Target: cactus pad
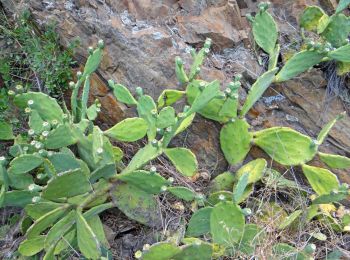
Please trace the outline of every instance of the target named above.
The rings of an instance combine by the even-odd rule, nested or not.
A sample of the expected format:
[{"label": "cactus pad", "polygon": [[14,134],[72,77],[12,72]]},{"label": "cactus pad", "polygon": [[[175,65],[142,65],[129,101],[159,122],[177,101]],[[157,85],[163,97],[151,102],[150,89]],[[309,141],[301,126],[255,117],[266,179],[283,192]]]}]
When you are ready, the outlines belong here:
[{"label": "cactus pad", "polygon": [[310,68],[319,63],[323,61],[321,60],[325,57],[324,54],[319,53],[316,51],[306,50],[297,53],[287,61],[280,71],[277,75],[275,81],[277,82],[281,82],[286,81],[292,78],[297,76],[302,73],[306,71]]},{"label": "cactus pad", "polygon": [[114,84],[114,82],[109,82],[109,86],[111,86],[112,87],[114,96],[116,97],[118,101],[128,105],[136,105],[137,103],[137,102],[128,89],[124,86],[120,84]]},{"label": "cactus pad", "polygon": [[249,132],[249,125],[244,119],[238,119],[233,122],[226,123],[221,130],[220,135],[220,140],[221,148],[224,154],[226,159],[230,164],[234,165],[244,160],[249,151],[251,147],[252,136]]},{"label": "cactus pad", "polygon": [[12,125],[6,122],[0,121],[0,140],[10,140],[14,139],[13,131],[12,126]]},{"label": "cactus pad", "polygon": [[347,40],[348,37],[350,32],[350,18],[346,16],[343,14],[336,14],[331,17],[329,22],[327,26],[321,35],[323,37],[335,47],[338,48],[348,43]]},{"label": "cactus pad", "polygon": [[163,91],[159,97],[157,103],[158,101],[158,107],[161,108],[165,106],[169,106],[173,104],[183,97],[184,96],[186,92],[184,91],[175,90],[169,89],[167,89]]},{"label": "cactus pad", "polygon": [[316,167],[303,164],[302,167],[303,172],[314,191],[319,195],[328,194],[332,192],[334,190],[338,190],[339,186],[339,182],[337,176],[330,171],[326,169]]},{"label": "cactus pad", "polygon": [[142,260],[156,260],[154,259],[161,260],[166,260],[171,259],[177,254],[181,252],[181,249],[170,243],[164,242],[160,242],[152,245],[150,248],[143,252],[142,256]]},{"label": "cactus pad", "polygon": [[229,172],[225,172],[220,174],[212,180],[209,186],[210,186],[210,190],[211,192],[226,191],[231,191],[235,182],[235,177],[233,173]]},{"label": "cactus pad", "polygon": [[327,16],[323,10],[320,7],[316,6],[308,6],[303,12],[300,18],[300,27],[305,28],[305,29],[310,31],[315,30],[317,30],[320,19],[325,15]]},{"label": "cactus pad", "polygon": [[8,169],[8,173],[11,174],[23,174],[28,172],[40,166],[43,162],[43,158],[37,155],[30,154],[27,154],[17,157],[10,162],[10,168]]},{"label": "cactus pad", "polygon": [[116,176],[119,180],[120,180],[136,187],[148,193],[153,194],[158,194],[161,192],[162,186],[167,186],[168,182],[165,178],[160,175],[156,173],[152,173],[145,171],[141,170],[137,170],[139,171],[136,171],[124,174],[120,174]]},{"label": "cactus pad", "polygon": [[292,129],[284,127],[275,127],[260,131],[254,133],[254,143],[262,149],[274,160],[283,165],[287,165],[289,166],[302,164],[309,161],[313,159],[317,151],[317,147],[311,138],[296,131]]},{"label": "cactus pad", "polygon": [[212,207],[206,207],[198,210],[193,214],[188,224],[187,230],[186,232],[186,236],[191,237],[198,237],[202,235],[204,235],[210,232],[210,216],[213,209]]},{"label": "cactus pad", "polygon": [[240,208],[236,205],[231,202],[221,202],[215,206],[211,212],[210,221],[210,228],[212,236],[214,242],[228,247],[231,247],[233,243],[237,243],[243,234],[245,222],[244,216]]},{"label": "cactus pad", "polygon": [[64,147],[75,144],[77,142],[77,138],[76,138],[72,129],[69,125],[65,124],[61,125],[60,125],[55,129],[51,131],[50,132],[47,138],[44,143],[45,148],[48,149],[57,149],[63,147]]},{"label": "cactus pad", "polygon": [[199,243],[195,243],[187,245],[181,247],[181,252],[174,256],[173,259],[176,260],[211,260],[212,258],[212,247],[210,244],[203,242]]},{"label": "cactus pad", "polygon": [[256,182],[260,180],[265,172],[267,165],[267,163],[265,159],[257,159],[252,161],[251,161],[239,169],[236,174],[236,180],[239,180],[244,174],[248,173],[248,179],[247,184],[251,184]]},{"label": "cactus pad", "polygon": [[240,114],[243,118],[250,109],[263,94],[270,85],[273,81],[274,81],[275,77],[276,72],[277,74],[278,68],[274,68],[271,70],[266,72],[258,78],[258,80],[254,83],[249,92],[246,100],[242,108],[242,109]]},{"label": "cactus pad", "polygon": [[191,177],[195,174],[196,174],[198,165],[197,160],[195,156],[189,149],[183,148],[168,148],[170,149],[165,149],[165,151],[164,152],[179,172],[183,174],[184,176]]},{"label": "cactus pad", "polygon": [[156,124],[157,128],[163,129],[168,127],[174,125],[176,121],[174,108],[167,106],[169,107],[164,107],[159,113],[158,117],[157,118],[157,122]]},{"label": "cactus pad", "polygon": [[189,202],[195,199],[196,195],[197,194],[193,191],[185,187],[182,187],[179,186],[175,187],[168,187],[167,190],[169,192],[176,197],[185,201],[187,201]]},{"label": "cactus pad", "polygon": [[347,44],[335,50],[328,53],[328,57],[329,57],[338,61],[345,62],[350,62],[350,44]]},{"label": "cactus pad", "polygon": [[148,129],[148,125],[146,121],[144,119],[140,118],[127,118],[117,124],[111,128],[105,131],[104,134],[114,139],[121,141],[129,142],[133,142],[138,140],[142,138],[146,135]]},{"label": "cactus pad", "polygon": [[277,26],[272,16],[265,10],[266,11],[261,11],[256,14],[253,24],[253,32],[254,38],[256,42],[264,51],[270,55],[272,55],[274,51],[278,36]]},{"label": "cactus pad", "polygon": [[37,237],[30,239],[23,240],[18,249],[18,251],[24,256],[32,256],[40,252],[44,247],[45,236],[37,236]]},{"label": "cactus pad", "polygon": [[144,119],[148,124],[148,131],[147,136],[148,134],[148,138],[151,142],[156,136],[156,114],[152,114],[155,112],[157,113],[157,109],[156,105],[154,101],[150,96],[146,95],[143,95],[139,98],[137,106],[137,111],[140,117]]},{"label": "cactus pad", "polygon": [[112,195],[114,202],[119,209],[128,217],[148,226],[152,227],[156,227],[161,225],[161,220],[158,215],[160,214],[157,201],[153,195],[146,192],[132,185],[128,184],[122,184],[118,185]]},{"label": "cactus pad", "polygon": [[345,169],[350,168],[350,158],[344,156],[329,154],[319,152],[318,154],[322,162],[323,162],[327,165],[332,168],[339,169]]}]

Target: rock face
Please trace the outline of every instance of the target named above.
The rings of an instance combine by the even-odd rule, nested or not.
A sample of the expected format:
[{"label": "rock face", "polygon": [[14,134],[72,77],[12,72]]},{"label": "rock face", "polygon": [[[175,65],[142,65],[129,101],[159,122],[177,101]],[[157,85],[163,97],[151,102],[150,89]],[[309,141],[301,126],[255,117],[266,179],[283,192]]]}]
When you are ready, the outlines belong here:
[{"label": "rock face", "polygon": [[[106,0],[56,0],[42,1],[0,0],[7,11],[18,12],[26,6],[32,11],[34,19],[40,24],[55,21],[63,46],[78,36],[82,43],[76,53],[77,60],[83,64],[86,58],[88,46],[96,44],[99,39],[103,39],[106,45],[104,58],[99,70],[99,79],[96,79],[92,92],[95,98],[99,98],[103,106],[103,115],[101,120],[111,125],[120,120],[129,109],[115,102],[105,83],[110,78],[129,87],[133,92],[138,85],[148,94],[156,98],[164,88],[178,88],[174,71],[174,59],[177,55],[190,62],[189,47],[200,47],[206,37],[212,38],[214,52],[206,62],[200,76],[208,80],[219,79],[224,83],[229,82],[234,73],[243,73],[246,82],[245,86],[246,90],[265,69],[257,62],[259,53],[251,48],[249,25],[245,19],[245,15],[256,10],[257,1],[251,0],[141,0],[122,0],[118,1]],[[346,108],[338,97],[326,103],[326,81],[321,71],[314,69],[299,78],[271,88],[250,114],[251,123],[257,129],[263,126],[286,125],[315,137],[324,123]],[[200,167],[216,175],[228,168],[218,145],[219,125],[199,118],[189,130],[186,143],[196,154],[200,160]],[[298,41],[297,17],[307,4],[320,4],[331,12],[333,1],[319,0],[274,0],[273,14],[279,24],[282,43],[287,42]],[[348,117],[334,128],[323,150],[350,156],[350,121]],[[338,173],[341,179],[350,183],[350,179],[344,171]]]}]

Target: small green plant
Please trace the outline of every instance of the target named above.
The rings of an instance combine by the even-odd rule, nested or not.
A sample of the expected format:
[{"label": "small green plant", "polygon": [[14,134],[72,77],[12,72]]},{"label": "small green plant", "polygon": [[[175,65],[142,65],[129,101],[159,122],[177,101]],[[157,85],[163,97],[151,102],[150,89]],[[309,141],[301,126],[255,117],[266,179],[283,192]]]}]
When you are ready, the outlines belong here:
[{"label": "small green plant", "polygon": [[4,83],[4,92],[0,93],[5,98],[1,99],[0,108],[2,112],[8,108],[6,91],[17,85],[23,85],[26,90],[35,89],[47,93],[52,96],[61,97],[63,91],[67,89],[68,83],[72,77],[72,71],[71,67],[75,63],[73,59],[73,51],[77,43],[75,42],[69,45],[67,49],[63,50],[59,43],[58,35],[55,30],[55,25],[46,25],[41,34],[38,29],[32,21],[28,11],[24,11],[22,15],[16,20],[10,21],[3,12],[0,15],[0,32],[7,46],[4,51],[0,51],[0,76]]}]

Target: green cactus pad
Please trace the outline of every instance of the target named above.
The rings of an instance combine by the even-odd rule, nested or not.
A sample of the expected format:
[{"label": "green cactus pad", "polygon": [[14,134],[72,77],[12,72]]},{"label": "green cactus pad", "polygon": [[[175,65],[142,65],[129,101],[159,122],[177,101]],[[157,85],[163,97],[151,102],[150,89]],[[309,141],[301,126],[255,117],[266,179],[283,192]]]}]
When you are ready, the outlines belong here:
[{"label": "green cactus pad", "polygon": [[265,235],[262,229],[256,225],[254,224],[248,224],[244,226],[244,229],[242,237],[236,247],[236,251],[237,250],[247,255],[253,255],[257,246],[258,245],[264,241],[264,235]]},{"label": "green cactus pad", "polygon": [[317,138],[317,141],[320,146],[324,141],[327,136],[336,123],[344,117],[345,113],[345,111],[337,116],[332,120],[325,125],[320,132]]},{"label": "green cactus pad", "polygon": [[194,113],[184,119],[180,125],[177,129],[175,133],[175,135],[176,135],[182,132],[188,128],[192,123],[193,120],[196,114]]},{"label": "green cactus pad", "polygon": [[350,62],[350,44],[347,44],[335,50],[328,53],[328,57],[329,57],[338,61],[345,62]]},{"label": "green cactus pad", "polygon": [[157,107],[154,101],[150,96],[146,95],[143,95],[139,98],[137,106],[137,111],[140,117],[144,119],[148,124],[148,133],[147,133],[149,141],[152,141],[156,136],[156,121],[157,115],[152,113],[157,112]]},{"label": "green cactus pad", "polygon": [[151,173],[147,171],[141,170],[137,170],[139,171],[136,171],[124,174],[120,174],[115,177],[122,181],[134,186],[150,194],[158,194],[161,192],[162,186],[167,186],[168,182],[165,178],[160,175],[155,173]]},{"label": "green cactus pad", "polygon": [[[60,174],[60,175],[48,182],[47,186],[43,189],[42,193],[42,197],[48,199],[54,199],[66,197],[71,197],[85,193],[91,191],[91,187],[86,175],[81,169],[77,169],[69,171]],[[71,185],[75,183],[77,185]]]},{"label": "green cactus pad", "polygon": [[49,157],[48,158],[54,167],[56,172],[58,173],[66,171],[75,169],[80,167],[79,161],[73,156],[70,154],[59,152],[61,153],[55,153]]},{"label": "green cactus pad", "polygon": [[189,114],[196,112],[200,112],[205,107],[209,105],[210,101],[211,101],[220,94],[219,89],[220,86],[219,81],[215,80],[205,86],[204,85],[204,90],[202,91],[197,95],[196,94],[192,103],[189,99],[189,103],[192,105],[188,113]]},{"label": "green cactus pad", "polygon": [[207,55],[207,53],[210,47],[210,42],[208,48],[205,46],[199,50],[199,52],[194,54],[193,57],[194,59],[190,69],[189,79],[190,81],[193,80],[198,73],[198,68],[200,69]]},{"label": "green cactus pad", "polygon": [[21,190],[22,189],[27,189],[29,185],[34,183],[32,175],[28,174],[23,174],[17,175],[13,174],[9,174],[8,176],[9,180],[9,186],[13,187],[13,188]]},{"label": "green cactus pad", "polygon": [[229,247],[232,247],[232,244],[238,242],[242,235],[244,230],[245,222],[244,216],[239,206],[236,205],[231,202],[221,202],[215,206],[211,212],[210,221],[210,228],[212,236],[213,242]]},{"label": "green cactus pad", "polygon": [[284,218],[283,220],[278,227],[279,230],[282,230],[287,228],[288,227],[301,215],[303,211],[301,210],[297,210],[295,211],[290,215]]},{"label": "green cactus pad", "polygon": [[198,237],[206,234],[210,232],[210,219],[211,213],[213,209],[212,207],[206,207],[198,210],[193,214],[188,224],[186,232],[186,236],[191,237]]},{"label": "green cactus pad", "polygon": [[75,144],[78,140],[74,134],[73,130],[69,125],[65,124],[64,125],[60,125],[55,129],[50,132],[47,138],[44,143],[45,148],[48,149],[57,149],[63,147],[69,146]]},{"label": "green cactus pad", "polygon": [[45,236],[38,236],[36,237],[31,239],[27,239],[21,242],[20,247],[19,245],[18,252],[23,256],[33,256],[40,252],[44,247]]},{"label": "green cactus pad", "polygon": [[54,255],[58,255],[59,254],[64,250],[70,247],[70,245],[75,244],[76,242],[76,229],[74,228],[63,236],[59,241],[55,247],[54,251]]},{"label": "green cactus pad", "polygon": [[57,243],[63,236],[66,232],[68,232],[71,227],[75,224],[76,216],[76,211],[72,210],[63,217],[56,223],[53,226],[48,232],[44,242],[45,242],[45,250],[48,251],[50,247],[54,244],[58,244]]},{"label": "green cactus pad", "polygon": [[187,201],[189,202],[194,200],[196,196],[196,193],[190,189],[189,188],[177,186],[178,187],[168,187],[167,190],[169,192],[176,197],[185,201]]},{"label": "green cactus pad", "polygon": [[189,81],[188,76],[187,76],[183,66],[183,62],[180,57],[176,57],[175,60],[175,71],[178,81],[182,84],[184,84],[188,82]]},{"label": "green cactus pad", "polygon": [[48,201],[43,201],[45,202],[41,202],[34,204],[30,204],[26,205],[25,210],[28,216],[35,220],[40,218],[42,216],[53,210],[62,206],[62,204]]},{"label": "green cactus pad", "polygon": [[159,113],[159,114],[157,118],[157,122],[156,124],[157,128],[163,129],[168,127],[174,125],[176,121],[175,113],[175,109],[171,107],[164,107]]},{"label": "green cactus pad", "polygon": [[275,78],[275,74],[277,73],[278,69],[279,68],[275,68],[271,70],[266,72],[258,78],[256,82],[254,83],[249,92],[246,100],[244,104],[240,113],[240,117],[244,117],[251,108],[256,102],[259,99],[274,80]]},{"label": "green cactus pad", "polygon": [[225,124],[220,133],[220,140],[221,148],[227,161],[231,164],[234,165],[238,163],[242,162],[248,153],[251,147],[252,137],[249,131],[249,124],[245,120],[241,119],[236,119],[233,123],[230,122]]},{"label": "green cactus pad", "polygon": [[234,98],[228,97],[224,102],[219,112],[219,117],[236,118],[237,116],[238,103],[239,104],[238,98]]},{"label": "green cactus pad", "polygon": [[317,30],[318,26],[320,20],[324,15],[327,16],[323,10],[320,7],[316,6],[308,6],[303,12],[300,18],[300,27],[305,28],[305,29],[310,31]]},{"label": "green cactus pad", "polygon": [[272,70],[277,67],[279,55],[280,53],[280,49],[281,49],[279,44],[277,44],[275,48],[273,53],[271,54],[270,54],[268,70]]},{"label": "green cactus pad", "polygon": [[281,164],[290,166],[295,165],[299,165],[312,160],[315,155],[317,151],[317,147],[311,138],[296,131],[292,129],[284,127],[275,127],[260,131],[254,133],[254,143],[262,149],[274,160]]},{"label": "green cactus pad", "polygon": [[116,167],[114,163],[109,163],[111,164],[106,164],[99,167],[92,172],[89,180],[92,184],[101,178],[107,179],[116,174]]},{"label": "green cactus pad", "polygon": [[91,74],[96,71],[99,65],[102,60],[103,51],[101,48],[97,48],[88,58],[84,68],[83,77],[85,77]]},{"label": "green cactus pad", "polygon": [[87,219],[86,219],[88,224],[91,228],[93,232],[96,236],[100,244],[104,247],[109,248],[110,246],[106,237],[101,219],[100,218],[98,215],[96,215]]},{"label": "green cactus pad", "polygon": [[[198,80],[194,80],[187,87],[186,91],[187,99],[188,103],[193,105],[195,100],[197,100],[197,104],[196,106],[201,108],[195,108],[193,112],[197,112],[206,118],[221,122],[225,122],[228,118],[225,116],[220,116],[219,114],[221,109],[225,102],[225,99],[214,98],[219,95],[219,82],[217,81],[210,83]],[[217,92],[204,102],[200,102],[199,95],[203,95],[200,89],[200,84],[204,84],[208,84],[205,88],[203,92],[205,91],[207,87],[218,88],[216,89],[212,89]]]},{"label": "green cactus pad", "polygon": [[294,259],[307,260],[304,258],[297,258],[298,254],[298,250],[293,247],[287,244],[283,243],[279,243],[273,246],[273,253],[275,257],[278,257],[278,259]]},{"label": "green cactus pad", "polygon": [[195,156],[189,149],[183,148],[168,148],[170,149],[165,149],[164,152],[179,172],[183,174],[184,176],[191,177],[196,174],[198,166],[197,160]]},{"label": "green cactus pad", "polygon": [[181,248],[181,252],[174,256],[173,259],[176,260],[211,260],[213,251],[212,246],[207,243],[203,242],[199,244],[196,243],[188,245],[182,246]]},{"label": "green cactus pad", "polygon": [[136,105],[137,103],[137,102],[128,89],[124,86],[120,84],[116,84],[112,83],[114,84],[108,84],[112,87],[114,96],[116,97],[118,101],[128,105]]},{"label": "green cactus pad", "polygon": [[265,172],[267,165],[267,163],[265,159],[258,159],[251,161],[243,166],[237,171],[236,176],[236,180],[239,180],[244,174],[248,173],[248,180],[247,184],[251,184],[256,182],[260,180]]},{"label": "green cactus pad", "polygon": [[162,153],[162,150],[156,147],[154,147],[150,144],[148,144],[138,151],[126,168],[124,169],[122,173],[127,173],[132,172],[140,168],[145,164],[151,160],[154,159]]},{"label": "green cactus pad", "polygon": [[[14,191],[9,191],[5,193],[3,204],[2,206],[4,207],[8,206],[19,207],[24,207],[28,204],[32,202],[32,198],[36,196],[39,196],[39,194],[40,193],[27,191],[13,190]],[[21,178],[24,176],[20,176]]]},{"label": "green cactus pad", "polygon": [[49,227],[53,224],[66,213],[67,209],[67,205],[64,205],[51,211],[42,216],[34,222],[32,226],[28,229],[26,233],[26,237],[29,239],[34,238],[38,236]]},{"label": "green cactus pad", "polygon": [[318,197],[311,202],[314,204],[328,204],[342,201],[349,197],[349,190],[347,189],[342,189],[342,186],[337,192],[333,192],[329,194],[326,194],[318,196]]},{"label": "green cactus pad", "polygon": [[213,206],[223,201],[232,201],[233,197],[233,193],[229,191],[219,191],[210,194],[207,200],[207,205]]},{"label": "green cactus pad", "polygon": [[227,191],[231,191],[235,182],[235,176],[233,173],[229,172],[225,172],[220,174],[212,180],[209,186],[210,188],[210,192]]},{"label": "green cactus pad", "polygon": [[3,121],[0,121],[0,140],[10,140],[14,139],[13,131],[12,126],[12,125]]},{"label": "green cactus pad", "polygon": [[17,157],[10,162],[10,168],[8,169],[8,173],[11,174],[16,174],[18,175],[26,173],[40,166],[43,162],[43,158],[37,155],[31,154],[25,154],[18,157]]},{"label": "green cactus pad", "polygon": [[76,212],[77,237],[77,238],[78,246],[80,250],[85,257],[89,259],[100,259],[101,253],[101,246],[97,238],[92,229],[89,225],[87,221],[80,212]]},{"label": "green cactus pad", "polygon": [[181,252],[181,249],[170,243],[166,242],[160,242],[152,245],[148,250],[143,252],[142,256],[142,260],[166,260],[173,259],[172,257]]},{"label": "green cactus pad", "polygon": [[320,63],[325,56],[322,54],[316,51],[309,50],[305,50],[297,53],[287,61],[280,71],[277,75],[275,81],[278,82],[283,82],[295,77],[304,72],[315,65]]},{"label": "green cactus pad", "polygon": [[238,180],[237,183],[234,188],[233,193],[233,199],[237,204],[240,203],[241,200],[248,185],[248,181],[250,174],[249,176],[249,172],[245,172]]},{"label": "green cactus pad", "polygon": [[276,24],[272,16],[266,11],[260,11],[255,17],[253,24],[253,32],[254,38],[257,44],[267,53],[271,55],[273,54],[277,40],[278,36],[278,29]]},{"label": "green cactus pad", "polygon": [[112,197],[116,205],[126,216],[148,226],[152,227],[156,227],[161,225],[159,215],[160,214],[157,201],[154,195],[148,193],[132,185],[128,184],[122,184],[118,185],[117,189],[113,192]]},{"label": "green cactus pad", "polygon": [[350,4],[350,0],[340,0],[336,10],[336,13],[339,13],[346,9]]},{"label": "green cactus pad", "polygon": [[185,91],[182,91],[170,89],[167,89],[163,91],[159,97],[157,102],[158,104],[158,108],[161,108],[165,106],[169,106],[173,104],[182,98],[186,93]]},{"label": "green cactus pad", "polygon": [[322,162],[323,162],[327,165],[332,168],[339,169],[345,169],[350,168],[350,158],[344,156],[329,154],[319,152],[318,154]]},{"label": "green cactus pad", "polygon": [[148,129],[148,125],[146,121],[144,119],[140,118],[127,118],[106,131],[103,133],[107,136],[120,141],[131,142],[137,141],[138,140],[142,138],[146,135]]},{"label": "green cactus pad", "polygon": [[346,16],[343,14],[336,14],[331,17],[329,22],[327,26],[321,35],[323,37],[335,47],[338,48],[346,44],[347,44],[347,39],[350,33],[350,18]]},{"label": "green cactus pad", "polygon": [[302,167],[303,172],[314,191],[319,195],[328,194],[333,190],[338,190],[339,186],[339,182],[337,176],[330,171],[326,169],[316,167],[303,164]]},{"label": "green cactus pad", "polygon": [[61,124],[63,117],[63,112],[61,108],[55,99],[50,97],[47,95],[40,92],[27,92],[29,93],[20,94],[15,96],[14,101],[15,105],[23,109],[28,107],[28,101],[32,99],[33,103],[30,107],[32,110],[36,110],[44,121],[51,122],[56,119]]},{"label": "green cactus pad", "polygon": [[87,110],[86,113],[88,120],[93,121],[97,118],[98,114],[98,111],[99,109],[96,104],[92,104]]},{"label": "green cactus pad", "polygon": [[30,115],[28,124],[29,124],[30,129],[33,129],[35,133],[36,134],[40,134],[44,129],[43,125],[44,121],[45,120],[42,120],[39,114],[36,110],[32,110]]},{"label": "green cactus pad", "polygon": [[81,96],[80,105],[80,113],[78,122],[84,119],[86,119],[87,105],[89,96],[90,88],[90,75],[88,75],[85,80]]},{"label": "green cactus pad", "polygon": [[[234,201],[238,204],[241,204],[242,203],[249,198],[252,193],[253,193],[254,189],[254,184],[248,184],[244,190],[243,193],[239,194],[241,195],[237,197],[237,201]],[[238,183],[234,186],[233,190],[236,191],[236,190]],[[234,195],[232,195],[233,197],[234,199]]]}]

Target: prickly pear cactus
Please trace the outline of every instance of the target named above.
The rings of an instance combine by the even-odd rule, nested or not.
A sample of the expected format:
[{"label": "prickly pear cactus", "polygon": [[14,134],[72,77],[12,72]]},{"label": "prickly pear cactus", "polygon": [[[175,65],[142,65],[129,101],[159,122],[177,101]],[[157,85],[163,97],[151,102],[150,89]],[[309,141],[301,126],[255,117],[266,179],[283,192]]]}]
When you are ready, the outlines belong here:
[{"label": "prickly pear cactus", "polygon": [[266,3],[259,3],[259,10],[255,17],[252,21],[253,27],[253,32],[254,38],[257,43],[264,51],[270,55],[273,55],[275,48],[278,36],[277,26],[273,18],[267,11],[269,5]]},{"label": "prickly pear cactus", "polygon": [[253,140],[254,144],[258,146],[262,149],[274,160],[283,165],[299,165],[309,161],[313,159],[317,152],[317,142],[313,140],[309,137],[298,132],[292,129],[284,127],[274,127],[268,129],[256,132],[253,135]]}]

